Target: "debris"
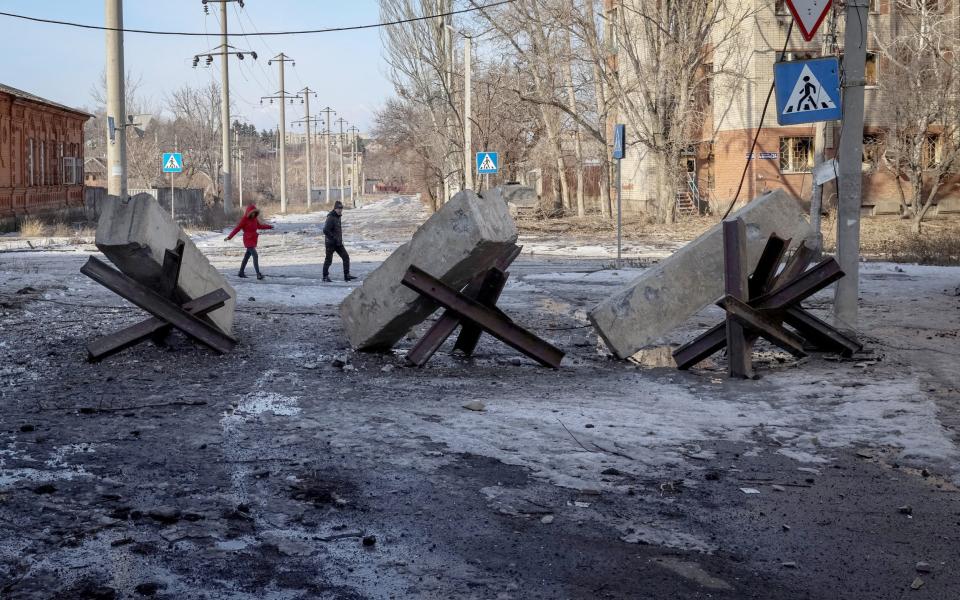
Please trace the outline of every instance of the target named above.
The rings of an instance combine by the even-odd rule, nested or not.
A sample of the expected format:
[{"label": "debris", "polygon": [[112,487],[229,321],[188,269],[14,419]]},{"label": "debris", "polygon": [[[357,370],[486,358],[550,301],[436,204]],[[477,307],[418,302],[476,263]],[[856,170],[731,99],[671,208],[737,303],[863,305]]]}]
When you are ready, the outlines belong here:
[{"label": "debris", "polygon": [[257,301],[256,300],[255,297],[251,296],[252,297],[248,297],[248,301],[253,302]]},{"label": "debris", "polygon": [[146,582],[137,585],[134,589],[139,594],[143,596],[153,596],[157,593],[161,586],[155,582]]},{"label": "debris", "polygon": [[775,484],[771,486],[772,490],[778,492],[785,492],[786,490],[787,489],[783,486]]},{"label": "debris", "polygon": [[181,512],[174,507],[168,506],[160,506],[148,511],[147,516],[161,523],[170,524],[177,522],[180,518]]},{"label": "debris", "polygon": [[550,524],[554,522],[554,515],[545,515],[540,519],[541,523],[546,524]]},{"label": "debris", "polygon": [[346,366],[346,362],[338,358],[332,361],[331,364],[334,368],[342,369]]},{"label": "debris", "polygon": [[615,468],[611,467],[601,471],[601,475],[620,476],[625,476],[626,474]]},{"label": "debris", "polygon": [[347,372],[351,372],[356,370],[355,366],[351,364],[347,364],[342,367],[343,371]]},{"label": "debris", "polygon": [[574,501],[573,504],[575,507],[582,508],[589,508],[592,504],[588,502],[578,501]]},{"label": "debris", "polygon": [[481,412],[479,411],[485,411],[485,405],[483,402],[474,400],[463,405],[463,408],[473,411]]},{"label": "debris", "polygon": [[926,562],[921,561],[916,563],[915,568],[917,572],[924,573],[930,573],[932,570],[930,565]]},{"label": "debris", "polygon": [[386,365],[381,368],[381,372],[388,373],[394,370],[395,367],[392,365]]},{"label": "debris", "polygon": [[375,545],[377,541],[376,537],[373,535],[368,535],[363,537],[362,541],[362,545],[366,547],[371,547]]},{"label": "debris", "polygon": [[790,569],[797,569],[798,567],[797,563],[793,561],[782,562],[781,565],[782,567]]},{"label": "debris", "polygon": [[753,488],[739,488],[742,493],[747,494],[759,494],[761,493],[759,489]]},{"label": "debris", "polygon": [[925,583],[920,577],[916,577],[911,584],[911,589],[916,590],[918,590],[923,587]]},{"label": "debris", "polygon": [[720,478],[720,472],[712,470],[705,473],[704,478],[708,481],[718,481]]},{"label": "debris", "polygon": [[787,532],[791,530],[791,528],[789,525],[783,524],[782,523],[782,527],[783,531]]},{"label": "debris", "polygon": [[57,489],[54,485],[47,483],[49,484],[42,484],[36,487],[34,487],[32,491],[36,494],[41,495],[46,495],[56,493]]},{"label": "debris", "polygon": [[25,433],[29,432],[33,432],[35,429],[34,425],[30,424],[25,424],[20,427],[20,431]]},{"label": "debris", "polygon": [[873,453],[865,450],[860,450],[856,452],[856,456],[860,457],[861,458],[870,459],[874,457]]},{"label": "debris", "polygon": [[899,507],[898,506],[898,511],[900,514],[911,515],[913,514],[913,510],[911,506],[909,505],[904,505]]}]

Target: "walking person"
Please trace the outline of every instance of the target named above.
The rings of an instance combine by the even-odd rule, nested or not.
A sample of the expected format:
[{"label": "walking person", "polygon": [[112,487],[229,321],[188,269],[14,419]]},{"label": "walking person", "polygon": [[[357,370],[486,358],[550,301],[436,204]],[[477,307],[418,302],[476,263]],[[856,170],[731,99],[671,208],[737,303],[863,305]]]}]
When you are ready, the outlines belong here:
[{"label": "walking person", "polygon": [[343,210],[343,203],[337,200],[333,209],[327,216],[323,230],[325,241],[325,258],[322,271],[322,282],[332,282],[329,276],[329,269],[332,263],[334,253],[340,256],[343,263],[344,281],[350,281],[357,278],[350,275],[350,260],[343,244],[341,218]]},{"label": "walking person", "polygon": [[238,277],[246,279],[245,270],[248,261],[252,256],[257,279],[261,281],[264,277],[259,268],[257,248],[259,235],[259,230],[274,229],[273,225],[265,223],[260,220],[260,211],[253,203],[245,208],[245,213],[236,226],[224,240],[229,242],[239,231],[243,230],[243,241],[246,251],[241,263]]}]

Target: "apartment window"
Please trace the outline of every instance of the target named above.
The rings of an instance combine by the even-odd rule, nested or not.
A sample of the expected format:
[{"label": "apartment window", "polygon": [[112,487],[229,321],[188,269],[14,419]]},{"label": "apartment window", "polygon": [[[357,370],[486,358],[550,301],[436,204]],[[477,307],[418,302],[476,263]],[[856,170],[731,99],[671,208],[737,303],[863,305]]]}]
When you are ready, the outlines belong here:
[{"label": "apartment window", "polygon": [[942,159],[942,152],[943,146],[941,136],[937,134],[929,134],[926,139],[922,151],[922,156],[923,164],[925,169],[931,169],[937,167],[940,163]]},{"label": "apartment window", "polygon": [[880,0],[870,0],[869,5],[869,11],[872,13],[879,13],[880,11]]},{"label": "apartment window", "polygon": [[879,66],[878,53],[868,51],[866,55],[865,72],[865,80],[867,86],[878,86]]},{"label": "apartment window", "polygon": [[615,7],[607,13],[608,23],[607,34],[608,32],[608,51],[614,53],[618,52],[619,44],[619,38],[620,16],[619,7]]},{"label": "apartment window", "polygon": [[814,163],[813,142],[813,137],[784,137],[780,139],[780,169],[781,173],[805,173],[811,171]]},{"label": "apartment window", "polygon": [[39,185],[47,185],[46,174],[46,164],[47,160],[46,151],[46,146],[44,141],[41,141],[39,145]]},{"label": "apartment window", "polygon": [[35,186],[35,166],[34,143],[33,139],[29,137],[27,144],[27,178],[28,186]]},{"label": "apartment window", "polygon": [[880,135],[874,134],[865,134],[863,137],[863,156],[862,161],[864,165],[868,167],[871,171],[876,169],[880,163],[884,150],[883,145],[883,141]]}]

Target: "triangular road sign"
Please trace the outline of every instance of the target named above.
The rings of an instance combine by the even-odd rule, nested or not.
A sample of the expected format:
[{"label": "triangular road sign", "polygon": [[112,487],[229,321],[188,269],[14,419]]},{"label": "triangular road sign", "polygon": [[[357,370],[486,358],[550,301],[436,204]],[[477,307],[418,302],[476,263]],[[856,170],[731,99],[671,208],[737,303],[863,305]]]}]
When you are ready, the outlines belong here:
[{"label": "triangular road sign", "polygon": [[809,66],[805,65],[782,111],[783,115],[812,111],[836,109],[836,105],[831,97]]},{"label": "triangular road sign", "polygon": [[493,171],[497,170],[497,168],[489,154],[485,154],[483,158],[478,170],[481,171]]},{"label": "triangular road sign", "polygon": [[811,41],[820,26],[824,20],[832,4],[832,0],[786,0],[786,3],[802,33],[803,38],[807,41]]}]

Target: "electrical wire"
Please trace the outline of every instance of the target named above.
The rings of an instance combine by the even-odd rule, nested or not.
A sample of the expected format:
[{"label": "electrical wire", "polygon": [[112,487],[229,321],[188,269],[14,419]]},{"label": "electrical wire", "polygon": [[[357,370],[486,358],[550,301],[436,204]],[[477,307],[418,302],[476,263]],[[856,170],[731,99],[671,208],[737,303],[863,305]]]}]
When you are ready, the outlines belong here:
[{"label": "electrical wire", "polygon": [[[516,0],[502,0],[485,5],[467,8],[389,22],[350,26],[302,30],[263,32],[241,34],[233,33],[228,35],[236,37],[263,37],[329,33],[379,28],[468,13],[513,3]],[[52,24],[92,30],[167,36],[208,36],[205,32],[189,32],[167,31],[106,27],[37,17],[0,11],[1,16],[48,24]]]},{"label": "electrical wire", "polygon": [[[772,82],[764,105],[759,124],[746,160],[745,165],[737,191],[733,199],[727,208],[721,220],[726,219],[737,202],[745,181],[755,151],[759,136],[763,128],[766,115],[773,95],[775,90],[775,81]],[[784,59],[789,43],[795,22],[792,18],[787,32],[783,49],[780,55],[780,60]]]}]

